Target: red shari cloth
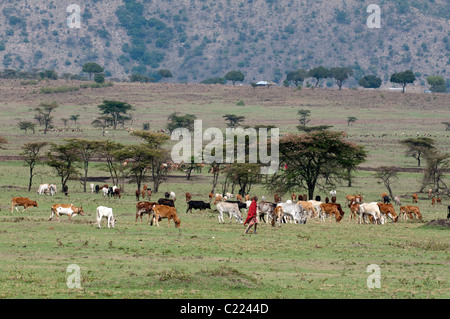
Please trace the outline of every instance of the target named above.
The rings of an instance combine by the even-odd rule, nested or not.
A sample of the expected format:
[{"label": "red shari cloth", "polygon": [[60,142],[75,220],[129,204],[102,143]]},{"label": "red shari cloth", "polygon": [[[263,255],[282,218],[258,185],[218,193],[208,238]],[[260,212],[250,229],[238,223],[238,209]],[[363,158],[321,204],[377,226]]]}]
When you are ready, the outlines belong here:
[{"label": "red shari cloth", "polygon": [[257,223],[257,204],[255,200],[253,200],[249,208],[247,217],[244,223],[245,226],[248,222],[250,226],[254,224]]}]

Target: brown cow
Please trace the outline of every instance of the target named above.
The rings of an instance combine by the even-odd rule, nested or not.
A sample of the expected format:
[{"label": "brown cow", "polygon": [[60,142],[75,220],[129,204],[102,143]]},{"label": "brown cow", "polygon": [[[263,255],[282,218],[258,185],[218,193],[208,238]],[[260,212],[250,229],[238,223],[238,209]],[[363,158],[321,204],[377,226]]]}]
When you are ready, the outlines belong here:
[{"label": "brown cow", "polygon": [[356,203],[356,201],[352,201],[348,206],[350,209],[349,221],[352,222],[350,221],[354,218],[356,221],[356,218],[359,213],[359,203]]},{"label": "brown cow", "polygon": [[415,192],[412,196],[413,199],[413,203],[418,203],[418,196]]},{"label": "brown cow", "polygon": [[436,199],[433,195],[431,205],[431,206],[435,207],[434,206],[436,202]]},{"label": "brown cow", "polygon": [[381,213],[386,215],[386,217],[390,217],[393,221],[393,222],[397,222],[398,221],[398,217],[392,204],[377,203],[377,204],[379,207]]},{"label": "brown cow", "polygon": [[292,202],[296,201],[297,199],[297,195],[294,193],[292,193],[291,196]]},{"label": "brown cow", "polygon": [[309,217],[314,217],[315,219],[318,215],[318,214],[313,205],[312,204],[312,203],[305,201],[298,201],[297,204],[300,204],[304,210],[308,212]]},{"label": "brown cow", "polygon": [[219,202],[223,200],[221,199],[223,199],[221,195],[216,195],[215,200],[213,204],[217,204]]},{"label": "brown cow", "polygon": [[277,203],[281,202],[281,196],[280,198],[279,194],[274,194],[274,202]]},{"label": "brown cow", "polygon": [[326,215],[330,215],[330,218],[333,214],[335,217],[336,222],[338,222],[342,219],[344,214],[339,211],[343,209],[341,209],[339,210],[340,205],[339,204],[331,203],[327,203],[323,204],[320,204],[320,206],[322,210],[322,215],[321,217],[323,222],[326,216]]},{"label": "brown cow", "polygon": [[25,209],[21,212],[23,213],[24,211],[27,212],[27,208],[30,207],[38,207],[38,205],[36,201],[33,201],[27,198],[21,197],[13,197],[11,201],[11,213],[13,213],[13,209],[15,208],[17,212],[19,212],[17,208],[17,206],[23,206],[24,208]]},{"label": "brown cow", "polygon": [[141,194],[139,190],[136,190],[135,193],[137,202],[138,201],[140,200],[140,194]]},{"label": "brown cow", "polygon": [[417,219],[422,219],[422,215],[421,215],[419,207],[410,205],[405,205],[407,206],[401,206],[400,209],[400,216],[405,218],[406,220],[406,215],[408,215],[409,219],[413,219],[414,218],[413,213]]},{"label": "brown cow", "polygon": [[243,198],[242,195],[238,194],[237,193],[236,198],[237,200],[241,202],[242,202]]},{"label": "brown cow", "polygon": [[152,221],[152,225],[154,220],[159,228],[159,224],[158,222],[159,218],[167,218],[168,220],[168,227],[170,227],[170,221],[172,218],[177,228],[180,228],[180,224],[181,222],[177,215],[175,207],[171,207],[163,205],[156,205],[153,207],[154,215]]},{"label": "brown cow", "polygon": [[185,195],[186,197],[186,202],[188,202],[192,199],[192,195],[188,192],[187,191]]},{"label": "brown cow", "polygon": [[150,220],[150,216],[154,214],[153,209],[154,206],[158,204],[155,202],[141,202],[143,201],[136,203],[136,218],[135,222],[137,222],[139,216],[141,220],[142,223],[142,217],[144,214],[148,214],[148,223]]},{"label": "brown cow", "polygon": [[208,196],[209,198],[209,202],[211,202],[214,197],[214,195],[211,191]]},{"label": "brown cow", "polygon": [[83,208],[81,207],[77,207],[71,204],[54,204],[51,208],[51,215],[49,221],[52,220],[53,216],[56,215],[57,220],[59,223],[59,216],[62,215],[68,215],[70,221],[72,216],[79,214],[82,216],[84,216]]}]

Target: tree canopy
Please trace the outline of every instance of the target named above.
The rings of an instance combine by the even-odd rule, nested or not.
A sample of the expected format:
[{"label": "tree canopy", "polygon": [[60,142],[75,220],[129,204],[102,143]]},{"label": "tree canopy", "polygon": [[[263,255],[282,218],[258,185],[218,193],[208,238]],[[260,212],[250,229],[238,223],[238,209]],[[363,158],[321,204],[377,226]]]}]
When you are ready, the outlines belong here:
[{"label": "tree canopy", "polygon": [[365,76],[359,80],[359,85],[365,88],[378,88],[380,87],[382,83],[382,79],[374,75],[367,75]]},{"label": "tree canopy", "polygon": [[280,155],[280,162],[286,165],[287,169],[279,171],[272,179],[271,188],[282,192],[303,189],[307,189],[309,198],[313,198],[314,193],[317,187],[325,187],[333,185],[344,176],[349,167],[355,168],[357,164],[362,163],[365,159],[367,155],[363,148],[353,143],[346,141],[344,133],[325,130],[300,135],[294,134],[287,134],[280,139],[279,149]]},{"label": "tree canopy", "polygon": [[331,71],[328,69],[322,66],[319,66],[309,70],[308,76],[316,79],[316,82],[315,87],[317,87],[318,86],[321,79],[328,78],[331,76]]},{"label": "tree canopy", "polygon": [[416,79],[416,78],[412,71],[410,70],[405,70],[407,71],[392,74],[390,80],[390,82],[400,84],[402,85],[402,93],[405,93],[405,89],[407,84],[413,83]]},{"label": "tree canopy", "polygon": [[125,102],[117,101],[112,101],[104,100],[102,105],[98,105],[98,107],[102,113],[102,114],[110,116],[112,120],[113,128],[116,129],[118,124],[124,116],[126,116],[128,111],[133,110],[135,110],[133,106]]},{"label": "tree canopy", "polygon": [[351,68],[347,67],[334,67],[330,69],[331,76],[335,79],[335,81],[339,88],[340,91],[344,82],[353,75],[353,71]]},{"label": "tree canopy", "polygon": [[244,81],[245,78],[243,73],[240,71],[230,71],[225,75],[225,79],[228,81],[232,81],[233,85],[235,85],[235,82],[240,82]]},{"label": "tree canopy", "polygon": [[431,151],[435,149],[434,143],[436,142],[432,139],[427,137],[419,137],[415,138],[410,138],[400,141],[401,144],[407,147],[406,154],[408,156],[414,157],[418,162],[418,168],[421,164],[421,160],[422,156]]}]

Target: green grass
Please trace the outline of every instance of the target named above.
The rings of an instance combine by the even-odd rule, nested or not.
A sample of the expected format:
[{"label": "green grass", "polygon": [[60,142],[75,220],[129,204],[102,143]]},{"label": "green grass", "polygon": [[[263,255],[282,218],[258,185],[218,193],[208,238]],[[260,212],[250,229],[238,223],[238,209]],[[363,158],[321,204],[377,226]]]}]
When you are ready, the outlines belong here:
[{"label": "green grass", "polygon": [[[162,221],[159,228],[135,220],[135,185],[126,184],[122,199],[108,199],[99,194],[83,193],[79,181],[69,181],[69,198],[59,192],[55,197],[35,195],[39,183],[61,183],[49,167],[39,164],[31,193],[27,193],[28,171],[20,160],[6,160],[6,156],[17,156],[23,143],[43,140],[58,142],[65,138],[103,139],[100,131],[89,126],[93,117],[98,115],[97,105],[104,99],[124,100],[136,106],[134,129],[150,120],[152,130],[163,128],[169,114],[175,111],[194,114],[204,121],[203,128],[214,126],[226,128],[222,115],[229,113],[246,116],[246,124],[276,124],[283,134],[296,129],[298,108],[311,109],[311,125],[334,124],[334,129],[347,131],[350,140],[365,145],[370,155],[364,166],[396,165],[402,167],[416,167],[415,159],[407,158],[397,142],[405,136],[414,136],[418,132],[427,132],[435,137],[442,150],[449,150],[448,137],[439,124],[448,114],[443,96],[428,100],[424,95],[414,94],[399,95],[391,92],[371,92],[272,88],[265,90],[225,86],[117,84],[112,87],[42,96],[30,91],[48,83],[36,85],[23,93],[18,85],[1,82],[0,89],[1,103],[0,132],[9,142],[0,153],[0,252],[0,298],[213,298],[326,298],[450,298],[448,273],[450,245],[448,229],[427,226],[426,222],[446,216],[447,198],[441,206],[430,207],[428,199],[418,201],[424,221],[403,221],[381,225],[360,225],[349,221],[348,208],[344,207],[346,214],[340,223],[311,219],[304,225],[285,224],[281,228],[260,224],[257,234],[244,235],[244,226],[234,223],[219,224],[216,211],[185,213],[184,192],[192,192],[194,200],[207,200],[213,177],[204,170],[202,174],[194,174],[191,181],[186,181],[182,172],[172,173],[152,199],[162,198],[165,191],[173,191],[178,195],[176,204],[182,229],[168,228],[166,219]],[[54,115],[58,128],[63,126],[57,119],[80,113],[79,126],[84,132],[22,134],[16,126],[18,120],[32,120],[33,109],[41,102],[56,100],[61,106]],[[354,173],[353,187],[337,186],[338,202],[343,203],[345,194],[362,194],[367,202],[378,200],[385,189],[373,176],[373,172],[359,170]],[[405,195],[402,199],[403,204],[411,204],[410,194],[418,190],[422,174],[402,172],[392,186],[396,194]],[[76,216],[71,223],[63,216],[60,223],[48,220],[53,203],[71,203],[84,208],[85,216]],[[112,207],[117,221],[116,229],[108,229],[104,220],[101,229],[97,229],[94,210],[100,205]],[[28,213],[10,213],[10,199],[15,196],[24,196],[38,201],[39,207],[29,209]],[[69,275],[66,270],[71,263],[81,266],[81,289],[69,289],[65,283]],[[381,267],[381,289],[369,289],[366,284],[369,274],[366,270],[371,263]],[[126,130],[109,130],[107,138],[126,143],[139,143]],[[101,170],[101,163],[92,163],[89,172],[89,177],[102,177],[109,184],[108,173]],[[251,193],[271,199],[273,195],[261,185],[256,185]],[[353,126],[347,127],[346,116],[358,116],[358,120]],[[318,190],[317,195],[326,196],[329,190]],[[235,106],[238,100],[243,100],[246,106]]]}]

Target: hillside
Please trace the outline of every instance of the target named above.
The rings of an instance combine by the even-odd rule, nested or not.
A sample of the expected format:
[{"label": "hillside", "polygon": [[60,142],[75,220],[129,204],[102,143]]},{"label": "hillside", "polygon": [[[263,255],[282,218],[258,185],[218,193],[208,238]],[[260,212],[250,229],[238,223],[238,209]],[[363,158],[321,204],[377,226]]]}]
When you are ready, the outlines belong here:
[{"label": "hillside", "polygon": [[172,82],[198,82],[213,77],[223,77],[228,70],[239,69],[245,74],[247,83],[264,79],[280,83],[291,70],[319,66],[352,66],[356,78],[348,83],[353,86],[365,73],[375,73],[387,82],[391,73],[412,68],[419,80],[417,84],[425,84],[425,75],[440,75],[449,79],[450,51],[449,0],[411,0],[381,1],[381,29],[369,29],[366,24],[369,15],[366,11],[370,1],[356,1],[256,0],[243,2],[204,0],[179,1],[143,0],[80,1],[81,28],[68,28],[66,8],[74,1],[5,0],[0,3],[0,59],[2,67],[30,71],[34,69],[55,69],[60,75],[65,73],[78,74],[84,62],[93,61],[105,66],[107,76],[124,79],[135,73],[152,75],[160,68],[170,69],[174,75]]}]

